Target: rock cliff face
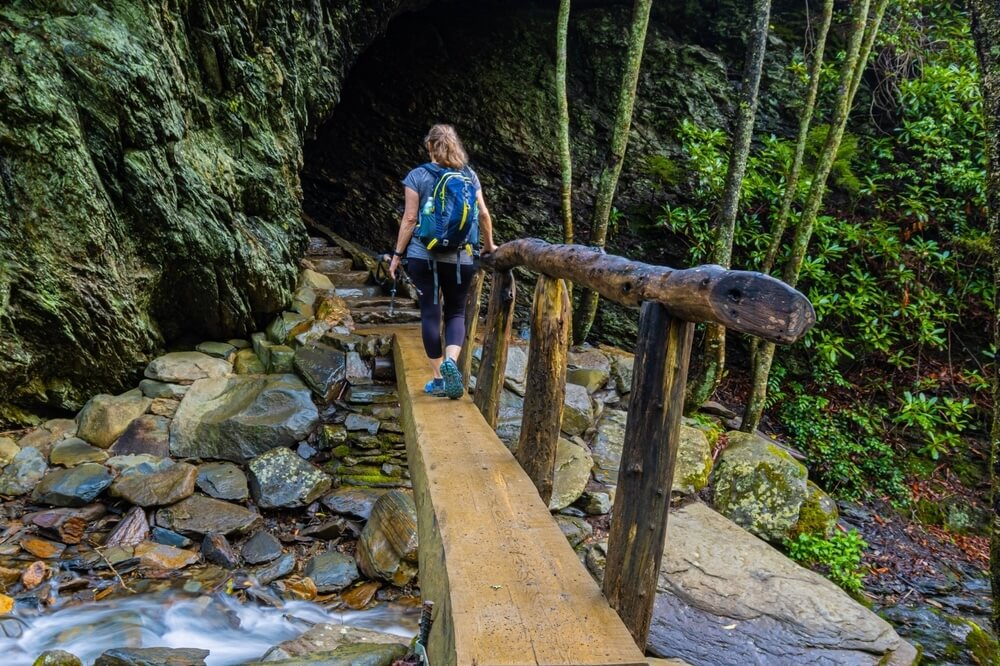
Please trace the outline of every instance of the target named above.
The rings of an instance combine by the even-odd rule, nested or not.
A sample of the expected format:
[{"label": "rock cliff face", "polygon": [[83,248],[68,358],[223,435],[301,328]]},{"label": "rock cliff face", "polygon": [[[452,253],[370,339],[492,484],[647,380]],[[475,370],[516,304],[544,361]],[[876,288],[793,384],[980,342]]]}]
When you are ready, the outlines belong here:
[{"label": "rock cliff face", "polygon": [[250,0],[115,0],[106,2],[54,1],[7,3],[0,10],[0,423],[29,420],[29,411],[76,409],[90,393],[120,388],[165,341],[187,334],[216,338],[258,328],[286,302],[306,238],[300,212],[303,137],[326,120],[339,100],[344,77],[357,56],[407,4],[404,0],[293,0],[279,3]]}]

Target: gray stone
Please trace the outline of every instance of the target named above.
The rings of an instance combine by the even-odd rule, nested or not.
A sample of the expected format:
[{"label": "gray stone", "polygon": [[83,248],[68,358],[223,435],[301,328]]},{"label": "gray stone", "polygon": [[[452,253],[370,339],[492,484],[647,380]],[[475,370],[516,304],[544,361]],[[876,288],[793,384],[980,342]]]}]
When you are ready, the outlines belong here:
[{"label": "gray stone", "polygon": [[269,663],[279,660],[328,653],[344,646],[360,644],[394,646],[402,646],[405,650],[404,639],[396,635],[338,624],[318,624],[311,627],[299,637],[284,642],[270,649],[264,656],[264,662]]},{"label": "gray stone", "polygon": [[191,496],[194,492],[197,468],[187,463],[173,461],[167,458],[153,464],[145,463],[128,468],[111,484],[110,495],[125,499],[134,505],[145,507],[169,505]]},{"label": "gray stone", "polygon": [[611,362],[606,354],[596,349],[590,348],[580,348],[569,353],[567,371],[567,382],[583,386],[591,394],[607,385],[611,374]]},{"label": "gray stone", "polygon": [[612,508],[612,501],[610,495],[605,492],[584,492],[581,498],[584,512],[589,515],[601,515],[609,513]]},{"label": "gray stone", "polygon": [[296,453],[305,460],[308,460],[314,457],[318,452],[317,450],[306,442],[300,442],[296,448]]},{"label": "gray stone", "polygon": [[329,278],[322,274],[312,270],[306,269],[301,272],[299,278],[299,287],[307,287],[317,292],[323,292],[333,290],[334,286]]},{"label": "gray stone", "polygon": [[85,463],[75,467],[49,471],[35,487],[32,493],[32,500],[37,503],[55,506],[77,507],[85,505],[92,501],[111,484],[113,477],[111,471],[101,464],[93,463]]},{"label": "gray stone", "polygon": [[398,395],[395,387],[372,385],[353,385],[347,390],[345,398],[348,403],[358,405],[398,403]]},{"label": "gray stone", "polygon": [[316,586],[318,591],[322,593],[336,592],[350,585],[359,577],[358,569],[354,558],[343,553],[333,551],[319,554],[310,559],[306,565],[305,575],[312,579]]},{"label": "gray stone", "polygon": [[273,563],[250,570],[250,575],[254,577],[260,585],[268,585],[272,582],[290,574],[295,570],[296,562],[295,556],[291,553],[286,553]]},{"label": "gray stone", "polygon": [[153,526],[150,531],[150,537],[153,542],[178,548],[186,548],[193,544],[192,540],[168,529]]},{"label": "gray stone", "polygon": [[312,343],[298,348],[295,353],[294,362],[294,367],[297,373],[315,394],[321,398],[325,399],[333,387],[346,378],[346,356],[344,352],[321,343]]},{"label": "gray stone", "polygon": [[169,435],[170,419],[163,416],[149,415],[143,415],[132,421],[109,450],[114,455],[134,455],[146,454],[158,457],[165,457],[169,455]]},{"label": "gray stone", "polygon": [[253,349],[242,349],[236,354],[234,362],[234,372],[239,375],[254,375],[266,373],[266,367]]},{"label": "gray stone", "polygon": [[567,384],[564,405],[564,410],[561,425],[561,430],[570,436],[583,434],[593,423],[593,403],[586,388],[575,384]]},{"label": "gray stone", "polygon": [[167,383],[149,379],[144,379],[139,383],[139,388],[145,396],[151,399],[173,399],[180,400],[187,391],[190,386],[184,385]]},{"label": "gray stone", "polygon": [[362,358],[359,352],[346,352],[346,366],[345,373],[347,381],[353,385],[371,384],[372,380],[370,367]]},{"label": "gray stone", "polygon": [[63,650],[47,650],[37,657],[31,666],[83,666],[81,659],[73,654]]},{"label": "gray stone", "polygon": [[17,452],[9,464],[5,466],[0,476],[0,495],[18,496],[30,493],[45,475],[48,468],[44,455],[38,449],[31,447],[26,447]]},{"label": "gray stone", "polygon": [[290,508],[306,506],[329,490],[332,482],[330,476],[303,460],[288,448],[273,449],[253,460],[248,466],[251,495],[261,508]]},{"label": "gray stone", "polygon": [[147,367],[144,374],[147,378],[167,383],[184,384],[190,384],[201,379],[223,377],[229,374],[232,368],[226,361],[212,357],[200,352],[172,352],[153,360]]},{"label": "gray stone", "polygon": [[785,538],[798,519],[799,511],[806,496],[807,469],[780,448],[756,436],[736,431],[727,432],[728,445],[719,458],[712,476],[715,507],[720,513],[765,540],[779,541]]},{"label": "gray stone", "polygon": [[269,341],[277,345],[284,345],[291,342],[298,328],[308,323],[311,318],[295,312],[283,312],[274,319],[268,326],[265,332]]},{"label": "gray stone", "polygon": [[588,538],[593,535],[593,528],[587,521],[580,517],[559,514],[554,516],[558,526],[573,548],[575,548],[580,545]]},{"label": "gray stone", "polygon": [[594,462],[590,453],[586,448],[564,438],[560,438],[557,446],[552,493],[549,505],[549,510],[558,511],[574,503],[584,491],[590,478]]},{"label": "gray stone", "polygon": [[374,644],[358,643],[339,647],[331,651],[321,652],[290,659],[271,660],[258,662],[245,662],[243,666],[390,666],[405,657],[408,651],[404,645]]},{"label": "gray stone", "polygon": [[619,410],[608,410],[602,416],[597,426],[597,431],[592,443],[591,449],[594,461],[594,479],[605,485],[616,485],[618,481],[618,476],[627,418],[627,413]]},{"label": "gray stone", "polygon": [[271,376],[241,376],[200,380],[194,384],[183,400],[172,422],[170,448],[172,454],[179,457],[215,458],[240,462],[244,462],[276,447],[288,446],[305,438],[319,419],[308,388],[294,375]]},{"label": "gray stone", "polygon": [[249,490],[246,476],[242,470],[233,463],[223,462],[202,463],[198,468],[196,483],[199,489],[212,497],[225,500],[243,501],[249,497]]},{"label": "gray stone", "polygon": [[179,407],[180,401],[172,399],[153,399],[149,411],[152,415],[170,418],[172,418]]},{"label": "gray stone", "polygon": [[208,341],[197,345],[196,351],[212,357],[231,362],[233,357],[237,351],[236,347],[227,343]]},{"label": "gray stone", "polygon": [[206,534],[201,545],[201,552],[206,561],[213,563],[227,570],[231,570],[236,569],[239,565],[239,556],[224,535],[220,534]]},{"label": "gray stone", "polygon": [[281,374],[292,373],[294,369],[294,351],[291,347],[284,345],[275,345],[270,348],[270,355],[268,367],[268,371],[273,374]]},{"label": "gray stone", "polygon": [[70,467],[87,462],[102,462],[108,459],[108,452],[103,449],[92,446],[82,439],[76,437],[72,437],[58,442],[53,446],[49,456],[51,465],[59,465]]},{"label": "gray stone", "polygon": [[251,343],[247,340],[243,339],[231,339],[226,342],[238,350],[246,349],[251,347]]},{"label": "gray stone", "polygon": [[181,649],[161,648],[117,648],[104,652],[96,661],[94,666],[205,666],[205,658],[209,655],[210,650],[190,648]]},{"label": "gray stone", "polygon": [[505,373],[504,384],[506,388],[520,396],[525,396],[525,386],[528,364],[528,352],[526,347],[519,345],[510,345],[508,351]]},{"label": "gray stone", "polygon": [[345,427],[348,431],[366,431],[370,434],[376,434],[380,426],[380,421],[372,417],[354,413],[348,414],[344,423]]},{"label": "gray stone", "polygon": [[297,313],[309,318],[313,317],[315,313],[314,303],[317,297],[315,290],[308,286],[301,286],[294,293],[292,299],[292,310]]},{"label": "gray stone", "polygon": [[406,492],[394,490],[385,494],[377,501],[357,543],[357,561],[362,571],[370,578],[385,580],[401,587],[411,582],[417,573],[417,553],[418,543],[416,510],[413,498]]},{"label": "gray stone", "polygon": [[795,538],[800,534],[805,533],[824,538],[829,538],[833,533],[837,525],[839,513],[835,500],[826,493],[812,481],[807,481],[807,495],[799,511],[797,522],[790,531],[789,538]]},{"label": "gray stone", "polygon": [[20,450],[20,448],[11,437],[0,437],[0,468],[3,468],[11,462]]},{"label": "gray stone", "polygon": [[241,552],[244,560],[251,564],[260,564],[272,561],[276,559],[282,555],[282,546],[278,539],[269,533],[264,531],[259,531],[246,541],[242,547]]},{"label": "gray stone", "polygon": [[524,398],[507,389],[503,389],[501,393],[496,430],[498,436],[509,448],[513,448],[519,440],[521,430]]},{"label": "gray stone", "polygon": [[187,536],[203,536],[210,533],[229,535],[247,532],[259,522],[261,516],[244,507],[219,500],[195,494],[173,505],[159,509],[156,513],[156,523],[160,526]]},{"label": "gray stone", "polygon": [[709,663],[724,666],[742,666],[746,664],[771,664],[782,666],[841,664],[849,666],[912,665],[917,652],[897,635],[891,626],[823,577],[801,567],[701,503],[696,502],[671,512],[663,560],[661,565],[647,649],[651,654],[676,656],[695,664]]},{"label": "gray stone", "polygon": [[144,464],[154,464],[161,460],[161,457],[145,454],[128,454],[130,455],[113,456],[103,463],[109,468],[118,473],[137,465]]},{"label": "gray stone", "polygon": [[151,400],[145,397],[138,388],[117,396],[102,394],[94,396],[84,407],[78,416],[78,425],[77,436],[101,448],[108,448],[127,428],[132,421],[145,413],[151,404]]},{"label": "gray stone", "polygon": [[337,489],[322,498],[322,504],[335,513],[356,517],[366,521],[369,519],[373,508],[378,499],[388,491],[384,489],[349,487],[345,486]]},{"label": "gray stone", "polygon": [[712,453],[707,436],[701,430],[682,424],[680,428],[680,442],[676,458],[672,491],[685,494],[697,493],[707,485],[713,466]]},{"label": "gray stone", "polygon": [[632,384],[634,360],[634,355],[615,348],[605,348],[604,350],[608,355],[610,362],[610,375],[619,394],[626,395],[630,393]]}]

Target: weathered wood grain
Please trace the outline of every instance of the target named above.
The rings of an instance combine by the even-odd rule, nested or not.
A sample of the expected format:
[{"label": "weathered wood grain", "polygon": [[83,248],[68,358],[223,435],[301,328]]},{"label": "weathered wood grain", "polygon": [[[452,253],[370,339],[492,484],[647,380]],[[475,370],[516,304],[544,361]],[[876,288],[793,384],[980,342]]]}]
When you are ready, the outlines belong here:
[{"label": "weathered wood grain", "polygon": [[498,416],[500,397],[503,385],[515,302],[515,282],[511,271],[494,271],[491,297],[488,309],[481,362],[477,379],[475,395],[475,403],[489,425],[495,430]]},{"label": "weathered wood grain", "polygon": [[516,458],[536,487],[543,502],[548,505],[552,495],[554,467],[564,405],[566,377],[572,324],[569,294],[565,281],[541,275],[536,284],[532,314],[525,396],[523,407],[520,437],[515,453]]},{"label": "weathered wood grain", "polygon": [[603,590],[612,607],[616,609],[638,645],[645,646],[648,635],[667,526],[667,518],[674,465],[679,444],[684,395],[694,325],[669,315],[665,307],[659,303],[647,302],[642,307],[623,451],[610,529],[607,563]]},{"label": "weathered wood grain", "polygon": [[482,288],[484,279],[484,271],[480,270],[475,273],[470,285],[465,304],[465,343],[462,348],[458,361],[458,367],[463,377],[463,385],[468,386],[471,373],[471,363],[478,326]]}]

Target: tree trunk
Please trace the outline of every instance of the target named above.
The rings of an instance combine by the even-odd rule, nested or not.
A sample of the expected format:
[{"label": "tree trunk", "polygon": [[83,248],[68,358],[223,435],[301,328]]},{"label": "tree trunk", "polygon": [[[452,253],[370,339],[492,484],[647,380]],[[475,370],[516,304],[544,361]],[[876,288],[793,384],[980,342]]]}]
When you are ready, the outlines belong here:
[{"label": "tree trunk", "polygon": [[[854,6],[852,17],[854,26],[851,33],[829,129],[810,188],[799,224],[796,228],[789,259],[783,270],[783,280],[793,288],[796,284],[812,234],[814,224],[826,191],[826,184],[842,139],[849,113],[889,0],[876,0],[872,21],[868,20],[872,0],[859,0]],[[753,404],[748,404],[740,429],[751,433],[757,428],[766,398],[766,387],[774,354],[774,344],[763,343],[754,358],[751,384]]]},{"label": "tree trunk", "polygon": [[556,94],[559,118],[560,159],[562,182],[562,210],[564,234],[564,243],[569,244],[573,243],[574,235],[572,212],[572,166],[567,89],[567,42],[571,0],[560,0],[557,28],[556,63]]},{"label": "tree trunk", "polygon": [[474,402],[491,428],[496,428],[507,359],[510,335],[514,312],[516,288],[514,277],[509,270],[493,271],[491,296],[486,319],[482,355],[477,379]]},{"label": "tree trunk", "polygon": [[[753,23],[748,41],[747,53],[742,82],[742,90],[731,152],[711,262],[729,268],[731,261],[736,220],[755,121],[759,88],[766,46],[771,6],[771,0],[754,0]],[[726,329],[721,326],[707,326],[701,372],[690,388],[687,407],[694,410],[712,396],[721,379],[725,363]]]},{"label": "tree trunk", "polygon": [[[994,0],[968,0],[972,18],[972,31],[979,59],[987,137],[987,193],[989,221],[993,248],[996,294],[995,310],[998,319],[994,333],[996,343],[1000,344],[1000,51],[1000,8]],[[992,519],[991,523],[990,576],[993,599],[992,623],[995,633],[1000,629],[1000,373],[995,372],[993,388],[993,423],[990,454]]]},{"label": "tree trunk", "polygon": [[[600,176],[591,228],[590,243],[593,247],[604,248],[614,197],[626,150],[635,100],[639,74],[652,0],[635,0],[628,50],[612,137],[610,154]],[[597,312],[598,296],[597,292],[585,290],[581,296],[580,306],[574,317],[574,340],[580,344],[588,336]]]}]

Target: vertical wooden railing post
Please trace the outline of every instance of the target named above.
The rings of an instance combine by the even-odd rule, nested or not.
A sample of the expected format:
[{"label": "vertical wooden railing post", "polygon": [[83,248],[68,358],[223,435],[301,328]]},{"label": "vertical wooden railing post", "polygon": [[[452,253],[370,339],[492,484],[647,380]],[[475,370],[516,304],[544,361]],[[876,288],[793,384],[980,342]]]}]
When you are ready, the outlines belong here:
[{"label": "vertical wooden railing post", "polygon": [[515,299],[515,282],[511,271],[494,271],[491,295],[487,316],[482,355],[478,374],[474,401],[490,427],[496,429],[500,398],[505,375],[509,340],[513,318]]},{"label": "vertical wooden railing post", "polygon": [[610,529],[607,562],[603,588],[609,603],[615,608],[641,649],[645,648],[650,625],[657,580],[664,547],[674,465],[678,448],[685,387],[694,325],[671,317],[660,303],[644,302],[641,311],[632,387],[617,488]]},{"label": "vertical wooden railing post", "polygon": [[519,443],[514,455],[538,490],[542,500],[548,505],[553,489],[553,473],[564,405],[566,376],[571,327],[569,292],[565,281],[540,274],[536,287],[533,303],[526,386]]},{"label": "vertical wooden railing post", "polygon": [[465,342],[458,360],[458,366],[463,378],[463,385],[468,386],[471,373],[471,364],[478,324],[482,288],[484,277],[484,271],[477,270],[470,285],[465,306]]}]

